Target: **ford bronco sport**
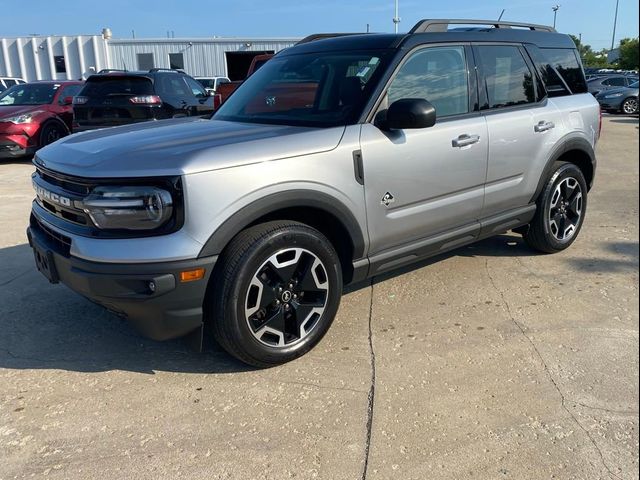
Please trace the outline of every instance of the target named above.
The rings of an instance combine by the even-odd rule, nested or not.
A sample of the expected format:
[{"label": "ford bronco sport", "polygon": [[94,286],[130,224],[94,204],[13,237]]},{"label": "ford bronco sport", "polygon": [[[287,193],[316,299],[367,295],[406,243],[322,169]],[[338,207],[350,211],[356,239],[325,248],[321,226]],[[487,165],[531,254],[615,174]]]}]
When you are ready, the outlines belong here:
[{"label": "ford bronco sport", "polygon": [[588,90],[579,57],[571,38],[545,26],[474,20],[423,20],[405,35],[379,34],[348,35],[305,41],[278,54],[245,82],[211,119],[175,119],[87,132],[67,137],[37,152],[33,182],[36,192],[28,233],[38,269],[53,283],[60,281],[86,297],[131,320],[146,336],[159,340],[188,335],[201,347],[204,325],[209,325],[219,344],[242,361],[262,367],[283,363],[304,354],[321,340],[337,313],[343,286],[508,230],[519,232],[533,249],[550,253],[564,250],[575,241],[583,224],[596,164],[594,150],[600,131],[599,106]]}]

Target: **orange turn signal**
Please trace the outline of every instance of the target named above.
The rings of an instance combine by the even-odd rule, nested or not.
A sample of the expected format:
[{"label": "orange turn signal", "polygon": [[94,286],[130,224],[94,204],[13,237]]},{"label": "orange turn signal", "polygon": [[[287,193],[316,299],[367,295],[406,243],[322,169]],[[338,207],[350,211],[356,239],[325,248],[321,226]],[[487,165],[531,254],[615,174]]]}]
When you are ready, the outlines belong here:
[{"label": "orange turn signal", "polygon": [[205,271],[204,267],[191,270],[185,271],[180,272],[180,281],[185,282],[196,281],[204,278]]}]

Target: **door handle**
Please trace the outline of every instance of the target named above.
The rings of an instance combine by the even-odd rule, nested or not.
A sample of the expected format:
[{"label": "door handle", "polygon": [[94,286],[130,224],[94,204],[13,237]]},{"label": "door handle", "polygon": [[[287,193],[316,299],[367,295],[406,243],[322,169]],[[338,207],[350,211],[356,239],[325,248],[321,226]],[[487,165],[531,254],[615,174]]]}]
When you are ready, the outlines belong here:
[{"label": "door handle", "polygon": [[555,124],[553,122],[541,121],[536,125],[534,126],[534,130],[537,134],[538,133],[544,132],[552,129],[555,128]]},{"label": "door handle", "polygon": [[452,146],[455,148],[461,148],[480,142],[480,135],[474,135],[462,134],[457,138],[452,140]]}]

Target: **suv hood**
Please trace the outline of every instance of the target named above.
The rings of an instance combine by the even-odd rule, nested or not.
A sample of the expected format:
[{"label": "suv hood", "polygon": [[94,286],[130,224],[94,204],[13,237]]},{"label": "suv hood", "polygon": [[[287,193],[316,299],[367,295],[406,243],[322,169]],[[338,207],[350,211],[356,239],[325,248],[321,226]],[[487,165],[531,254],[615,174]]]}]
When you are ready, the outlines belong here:
[{"label": "suv hood", "polygon": [[315,128],[243,123],[188,118],[148,122],[85,132],[68,136],[38,151],[35,162],[55,171],[81,177],[143,177],[187,174],[328,151],[337,147],[344,132],[344,127],[321,129]]},{"label": "suv hood", "polygon": [[47,108],[47,104],[43,105],[19,105],[15,106],[7,105],[0,105],[0,121],[6,118],[24,114],[39,110],[43,110]]}]

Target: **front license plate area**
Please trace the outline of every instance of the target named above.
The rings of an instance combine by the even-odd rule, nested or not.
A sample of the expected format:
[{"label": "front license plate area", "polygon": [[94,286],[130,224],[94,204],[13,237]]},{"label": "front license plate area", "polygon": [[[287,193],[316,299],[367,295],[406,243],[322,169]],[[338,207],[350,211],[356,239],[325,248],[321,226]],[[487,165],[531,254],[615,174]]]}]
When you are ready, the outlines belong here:
[{"label": "front license plate area", "polygon": [[33,242],[33,249],[35,261],[38,270],[48,279],[50,283],[58,283],[59,279],[52,252],[41,247],[35,242]]}]

